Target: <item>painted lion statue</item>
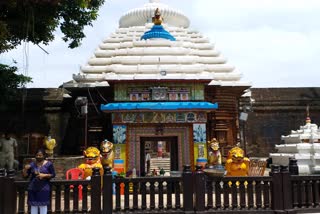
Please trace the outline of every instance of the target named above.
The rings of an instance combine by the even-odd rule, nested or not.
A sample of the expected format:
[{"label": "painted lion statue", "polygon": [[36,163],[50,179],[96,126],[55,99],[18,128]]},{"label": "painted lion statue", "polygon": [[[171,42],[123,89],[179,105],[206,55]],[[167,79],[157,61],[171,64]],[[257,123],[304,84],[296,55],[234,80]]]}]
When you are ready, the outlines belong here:
[{"label": "painted lion statue", "polygon": [[107,140],[103,140],[100,145],[101,157],[101,162],[103,166],[108,166],[112,168],[113,168],[114,154],[113,147],[113,143]]},{"label": "painted lion statue", "polygon": [[210,141],[208,141],[209,146],[208,157],[208,165],[210,166],[221,165],[222,163],[221,152],[219,150],[219,142],[215,139],[217,138],[214,138]]},{"label": "painted lion statue", "polygon": [[84,170],[84,178],[87,179],[91,178],[92,174],[92,169],[95,168],[99,168],[100,170],[100,174],[103,175],[103,169],[100,160],[100,152],[98,148],[94,147],[89,147],[83,152],[85,160],[85,163],[80,164],[78,167],[79,168],[83,170]]},{"label": "painted lion statue", "polygon": [[226,176],[248,176],[249,168],[249,164],[250,160],[246,157],[244,157],[244,151],[239,147],[235,147],[230,150],[229,151],[225,167],[227,172]]}]

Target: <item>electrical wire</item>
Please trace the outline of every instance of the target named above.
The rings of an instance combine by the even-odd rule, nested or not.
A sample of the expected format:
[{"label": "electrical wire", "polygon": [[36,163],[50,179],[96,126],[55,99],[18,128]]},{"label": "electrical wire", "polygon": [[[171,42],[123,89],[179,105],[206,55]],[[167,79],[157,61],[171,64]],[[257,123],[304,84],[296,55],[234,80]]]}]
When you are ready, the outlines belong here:
[{"label": "electrical wire", "polygon": [[100,113],[97,108],[94,102],[93,101],[90,90],[89,91],[89,87],[87,88],[89,96],[91,101],[94,106],[95,109],[98,114],[100,114]]},{"label": "electrical wire", "polygon": [[[28,35],[29,35],[30,19],[30,14],[29,14],[27,9],[25,9],[25,16],[27,16],[25,23],[26,27],[25,38],[23,43],[22,54],[22,72],[24,76],[28,76],[29,64],[29,45],[27,41]],[[21,102],[22,108],[22,116],[24,119],[25,108],[25,104],[27,96],[27,91],[25,85],[23,85],[22,92],[22,104]],[[33,20],[33,26],[34,24],[34,18]],[[33,28],[34,30],[34,27]]]},{"label": "electrical wire", "polygon": [[97,91],[99,95],[103,100],[104,102],[108,103],[108,102],[102,95],[98,89],[96,88]]}]

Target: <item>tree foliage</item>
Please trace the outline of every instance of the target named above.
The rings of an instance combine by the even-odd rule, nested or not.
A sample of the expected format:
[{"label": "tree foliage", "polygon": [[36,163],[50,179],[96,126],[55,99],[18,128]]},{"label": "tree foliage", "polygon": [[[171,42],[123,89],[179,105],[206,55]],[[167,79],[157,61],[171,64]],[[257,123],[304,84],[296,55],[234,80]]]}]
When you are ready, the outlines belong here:
[{"label": "tree foliage", "polygon": [[98,10],[104,2],[104,0],[7,0],[6,3],[0,3],[0,53],[11,49],[18,45],[23,41],[31,42],[35,44],[43,43],[47,45],[51,41],[54,39],[54,32],[59,26],[63,34],[63,40],[69,43],[69,48],[74,48],[79,46],[81,41],[85,36],[83,30],[85,26],[91,26],[93,21],[97,18]]},{"label": "tree foliage", "polygon": [[22,87],[27,83],[32,81],[30,77],[25,76],[21,74],[16,74],[17,70],[17,66],[10,66],[2,64],[0,64],[0,92],[1,96],[0,103],[2,103],[8,100],[17,95],[18,90],[17,89]]}]

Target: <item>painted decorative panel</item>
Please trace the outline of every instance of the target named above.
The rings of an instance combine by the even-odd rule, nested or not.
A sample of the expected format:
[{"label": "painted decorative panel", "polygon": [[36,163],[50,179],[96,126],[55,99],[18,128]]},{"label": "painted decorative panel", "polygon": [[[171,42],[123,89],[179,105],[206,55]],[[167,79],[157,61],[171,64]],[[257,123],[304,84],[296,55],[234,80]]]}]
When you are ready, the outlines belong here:
[{"label": "painted decorative panel", "polygon": [[140,99],[140,95],[137,93],[130,93],[130,101],[139,101]]},{"label": "painted decorative panel", "polygon": [[[204,85],[200,83],[196,83],[192,84],[183,83],[178,85],[175,83],[164,83],[159,86],[155,87],[154,85],[146,84],[124,84],[115,84],[115,101],[137,101],[160,100],[204,100]],[[162,89],[166,89],[159,92],[155,91],[156,88]]]},{"label": "painted decorative panel", "polygon": [[167,89],[169,88],[165,87],[153,87],[151,88],[152,94],[152,100],[167,100]]},{"label": "painted decorative panel", "polygon": [[202,84],[194,84],[193,86],[192,97],[193,95],[193,100],[204,100],[204,85]]},{"label": "painted decorative panel", "polygon": [[114,125],[113,128],[113,142],[116,144],[125,144],[126,140],[126,126],[124,125]]},{"label": "painted decorative panel", "polygon": [[205,143],[206,141],[206,124],[193,124],[193,135],[194,143]]},{"label": "painted decorative panel", "polygon": [[113,113],[112,116],[112,121],[114,124],[135,123],[189,123],[197,123],[201,122],[202,123],[207,121],[207,114],[204,112],[123,112],[121,113]]},{"label": "painted decorative panel", "polygon": [[176,92],[169,92],[169,100],[171,101],[175,101],[179,100],[178,95],[178,93]]},{"label": "painted decorative panel", "polygon": [[198,152],[197,150],[198,154],[198,156],[197,154],[198,158],[205,158],[205,144],[200,144],[199,142],[198,147]]},{"label": "painted decorative panel", "polygon": [[128,91],[127,91],[128,86],[124,84],[125,85],[118,84],[116,86],[115,84],[114,93],[114,97],[115,101],[128,101],[130,100],[128,95]]}]

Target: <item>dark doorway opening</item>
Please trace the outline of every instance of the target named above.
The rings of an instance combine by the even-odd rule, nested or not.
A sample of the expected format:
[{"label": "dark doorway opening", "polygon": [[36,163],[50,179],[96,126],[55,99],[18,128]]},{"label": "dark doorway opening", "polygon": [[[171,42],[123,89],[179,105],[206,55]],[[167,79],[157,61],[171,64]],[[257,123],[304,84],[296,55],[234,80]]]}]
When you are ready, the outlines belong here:
[{"label": "dark doorway opening", "polygon": [[162,167],[168,174],[171,171],[179,171],[178,154],[178,138],[175,136],[171,137],[140,137],[140,175],[144,177],[147,173],[151,174],[154,168],[159,172]]}]

